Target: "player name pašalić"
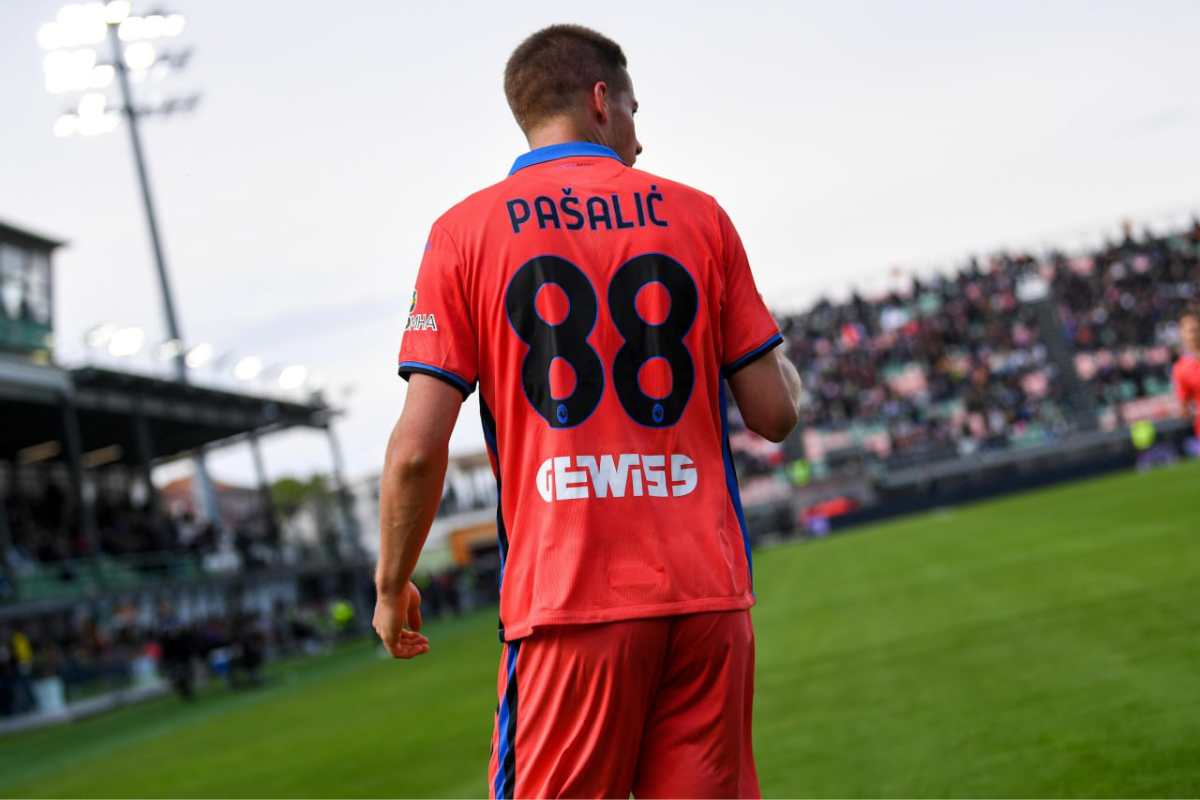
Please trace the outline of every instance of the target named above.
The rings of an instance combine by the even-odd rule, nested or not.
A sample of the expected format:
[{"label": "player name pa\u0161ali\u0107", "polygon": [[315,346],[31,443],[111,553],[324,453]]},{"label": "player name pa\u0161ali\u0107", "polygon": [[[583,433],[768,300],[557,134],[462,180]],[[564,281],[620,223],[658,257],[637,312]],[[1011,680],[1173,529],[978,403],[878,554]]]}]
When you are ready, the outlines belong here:
[{"label": "player name pa\u0161ali\u0107", "polygon": [[668,227],[662,206],[665,197],[658,191],[657,185],[652,184],[648,193],[637,192],[624,196],[614,193],[584,197],[576,195],[572,187],[563,187],[558,198],[541,194],[531,199],[517,198],[506,201],[505,205],[513,233],[520,234],[526,225],[536,225],[539,230],[553,229],[580,230],[586,226],[591,230],[621,230],[649,226]]}]

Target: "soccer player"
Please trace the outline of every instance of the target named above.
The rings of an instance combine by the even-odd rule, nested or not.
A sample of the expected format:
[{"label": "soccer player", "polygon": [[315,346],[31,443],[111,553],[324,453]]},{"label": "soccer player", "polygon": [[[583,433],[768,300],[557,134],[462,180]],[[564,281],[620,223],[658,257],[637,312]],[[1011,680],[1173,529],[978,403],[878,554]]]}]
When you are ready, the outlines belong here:
[{"label": "soccer player", "polygon": [[1173,367],[1172,379],[1183,414],[1194,416],[1194,430],[1196,437],[1200,439],[1200,307],[1191,307],[1180,316],[1179,327],[1183,352]]},{"label": "soccer player", "polygon": [[404,407],[389,440],[381,496],[381,542],[374,627],[393,656],[406,659],[427,652],[416,589],[409,580],[441,495],[449,437],[463,399],[478,387],[484,434],[499,486],[500,611],[501,658],[488,785],[492,797],[592,796],[623,797],[758,796],[751,744],[754,638],[748,609],[754,604],[749,545],[727,436],[726,381],[749,428],[774,441],[782,441],[797,423],[801,381],[778,347],[783,340],[755,285],[741,241],[723,208],[701,191],[631,168],[640,152],[633,119],[638,106],[621,47],[583,26],[556,25],[533,34],[512,53],[503,77],[507,100],[532,149],[516,159],[506,179],[469,197],[437,219],[429,234],[399,354],[399,374],[410,381]]}]

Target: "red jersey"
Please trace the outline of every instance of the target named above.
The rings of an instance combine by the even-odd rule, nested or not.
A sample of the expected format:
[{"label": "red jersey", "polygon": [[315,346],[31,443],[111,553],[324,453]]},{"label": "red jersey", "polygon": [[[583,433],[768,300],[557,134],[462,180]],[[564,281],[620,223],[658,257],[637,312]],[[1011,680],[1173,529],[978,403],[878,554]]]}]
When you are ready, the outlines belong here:
[{"label": "red jersey", "polygon": [[521,639],[537,627],[749,608],[753,603],[749,546],[727,435],[723,378],[781,343],[779,330],[756,288],[741,241],[724,210],[707,194],[626,166],[610,148],[576,141],[537,149],[518,158],[507,179],[467,198],[434,222],[423,258],[399,355],[399,374],[424,373],[442,378],[468,396],[478,383],[483,429],[499,486],[498,533],[501,562],[500,623],[502,640]]},{"label": "red jersey", "polygon": [[1195,404],[1195,412],[1194,429],[1197,437],[1200,437],[1200,358],[1191,354],[1185,354],[1179,358],[1173,368],[1172,379],[1178,399],[1186,414],[1188,407],[1188,402]]}]

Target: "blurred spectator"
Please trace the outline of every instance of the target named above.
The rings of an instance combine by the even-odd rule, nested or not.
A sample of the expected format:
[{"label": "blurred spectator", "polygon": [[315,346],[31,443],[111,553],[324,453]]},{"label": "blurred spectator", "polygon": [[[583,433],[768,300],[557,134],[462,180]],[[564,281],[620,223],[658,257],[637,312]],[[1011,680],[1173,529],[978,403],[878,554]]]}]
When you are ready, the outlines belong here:
[{"label": "blurred spectator", "polygon": [[266,658],[267,635],[257,615],[241,613],[233,616],[232,649],[232,660],[229,678],[231,686],[235,688],[254,687],[262,684],[261,670]]},{"label": "blurred spectator", "polygon": [[158,636],[161,655],[161,665],[164,676],[183,700],[192,700],[194,693],[194,670],[193,661],[196,649],[194,636],[191,630],[182,624],[169,606],[164,604],[160,612],[162,620]]},{"label": "blurred spectator", "polygon": [[5,687],[0,693],[5,712],[9,714],[19,714],[33,709],[35,704],[32,683],[34,676],[34,650],[29,638],[21,628],[5,628],[0,628],[0,679]]}]

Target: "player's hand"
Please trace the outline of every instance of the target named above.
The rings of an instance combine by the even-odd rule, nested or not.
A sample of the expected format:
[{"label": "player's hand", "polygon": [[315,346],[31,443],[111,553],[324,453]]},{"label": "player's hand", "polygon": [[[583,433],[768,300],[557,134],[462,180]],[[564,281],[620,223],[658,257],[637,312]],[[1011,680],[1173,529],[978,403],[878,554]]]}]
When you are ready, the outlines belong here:
[{"label": "player's hand", "polygon": [[387,594],[378,592],[373,621],[373,626],[385,647],[394,658],[408,659],[429,651],[429,640],[419,632],[422,624],[420,609],[420,592],[410,580],[399,592]]}]

